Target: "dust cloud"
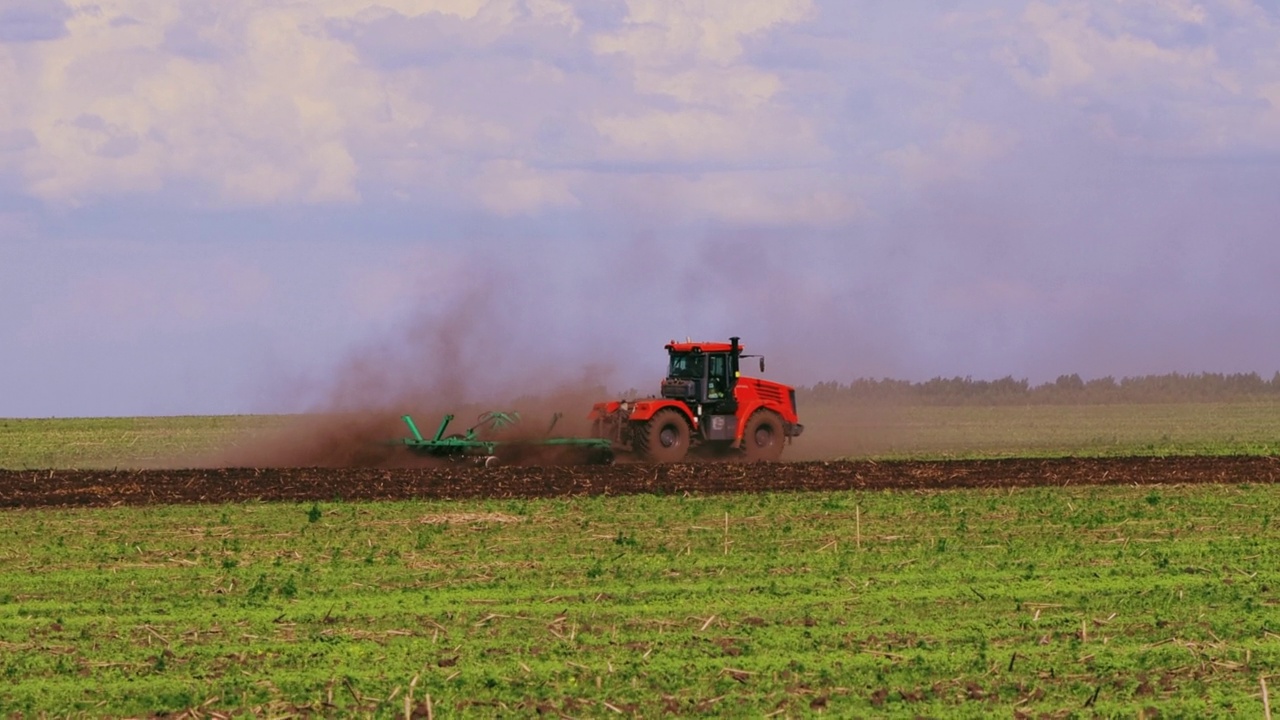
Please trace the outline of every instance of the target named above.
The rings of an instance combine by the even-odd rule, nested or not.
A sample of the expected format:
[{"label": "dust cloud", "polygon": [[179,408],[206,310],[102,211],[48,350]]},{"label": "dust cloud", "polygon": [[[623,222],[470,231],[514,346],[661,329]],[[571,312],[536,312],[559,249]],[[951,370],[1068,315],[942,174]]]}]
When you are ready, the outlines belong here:
[{"label": "dust cloud", "polygon": [[[475,286],[446,304],[417,312],[403,328],[353,351],[328,379],[310,385],[322,397],[313,410],[288,421],[281,429],[238,438],[217,453],[185,460],[184,465],[203,467],[409,467],[437,464],[444,460],[416,455],[392,441],[411,436],[401,416],[410,414],[422,433],[430,437],[447,414],[455,416],[445,435],[462,434],[473,429],[478,437],[510,443],[514,462],[549,460],[545,453],[521,449],[520,441],[555,436],[582,436],[589,433],[588,413],[592,404],[608,398],[605,387],[609,366],[576,358],[575,362],[556,361],[556,347],[529,348],[520,346],[534,320],[493,289],[508,286],[500,277],[480,275]],[[514,425],[496,429],[482,419],[490,410],[516,414],[520,420]],[[309,391],[296,383],[290,386],[295,393]]]},{"label": "dust cloud", "polygon": [[795,438],[782,454],[785,461],[820,461],[844,458],[883,455],[910,444],[917,439],[910,432],[903,420],[903,408],[895,404],[879,403],[872,405],[837,404],[807,405],[802,403],[797,410],[805,429],[800,438]]},{"label": "dust cloud", "polygon": [[[553,286],[564,279],[540,274],[537,262],[517,270],[466,266],[467,288],[458,293],[426,293],[406,321],[351,351],[337,367],[317,380],[279,382],[280,405],[297,405],[296,396],[311,398],[304,413],[278,430],[239,438],[219,452],[182,462],[203,467],[398,467],[437,463],[387,441],[409,436],[400,416],[411,413],[421,431],[430,436],[447,413],[456,416],[446,434],[466,432],[485,411],[519,412],[522,421],[501,435],[519,453],[516,462],[538,463],[557,460],[518,442],[554,436],[588,437],[591,404],[612,398],[654,395],[665,364],[661,343],[677,336],[719,341],[738,334],[750,352],[768,354],[766,378],[793,385],[827,377],[855,359],[860,367],[887,368],[893,361],[878,350],[888,346],[882,312],[847,304],[841,291],[815,284],[787,260],[795,246],[782,246],[767,232],[731,236],[711,235],[682,248],[672,239],[642,238],[583,261],[602,268],[568,291]],[[807,431],[784,452],[784,459],[827,459],[850,448],[846,438],[830,434],[853,428],[859,438],[877,436],[876,417],[837,418],[826,428],[799,408]],[[650,298],[666,292],[681,312],[646,312]],[[770,289],[789,288],[785,303]],[[484,425],[474,428],[481,437],[494,437]],[[684,258],[671,268],[671,257]]]}]

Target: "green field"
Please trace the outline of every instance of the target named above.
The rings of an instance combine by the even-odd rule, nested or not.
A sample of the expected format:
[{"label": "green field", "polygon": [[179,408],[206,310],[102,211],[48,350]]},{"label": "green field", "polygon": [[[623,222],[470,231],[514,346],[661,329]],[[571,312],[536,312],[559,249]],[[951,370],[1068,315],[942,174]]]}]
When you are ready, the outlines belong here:
[{"label": "green field", "polygon": [[170,463],[175,459],[196,457],[261,433],[279,429],[291,420],[286,416],[180,416],[174,417],[40,419],[0,419],[0,468],[15,469],[50,468],[103,468],[148,466]]},{"label": "green field", "polygon": [[1280,497],[1271,486],[1083,488],[925,493],[839,493],[706,497],[575,498],[534,501],[165,507],[5,513],[0,540],[0,713],[126,715],[197,708],[277,715],[308,711],[402,715],[408,695],[445,716],[548,712],[579,716],[679,714],[734,717],[797,716],[824,709],[836,716],[973,716],[1048,713],[1052,716],[1261,716],[1260,678],[1280,665],[1280,573],[1272,560],[1280,551]]},{"label": "green field", "polygon": [[953,458],[1073,456],[1280,454],[1280,403],[1270,402],[1079,405],[961,406],[812,407],[804,411],[805,433],[788,452],[788,456],[815,460],[835,456],[886,458]]},{"label": "green field", "polygon": [[[1159,454],[1280,454],[1280,402],[1058,406],[905,406],[866,407],[818,406],[801,409],[806,431],[785,454],[786,459],[829,459],[838,457],[915,458]],[[203,417],[74,419],[0,419],[0,468],[108,468],[182,464],[205,453],[257,437],[296,421],[289,416],[219,416]]]},{"label": "green field", "polygon": [[[291,715],[457,716],[616,716],[796,717],[824,712],[836,717],[1262,717],[1262,682],[1280,665],[1279,494],[1273,486],[1239,478],[1235,485],[570,498],[521,501],[271,504],[25,510],[0,512],[0,715],[134,716],[161,713]],[[872,413],[813,409],[794,456],[950,457],[1071,454],[1275,453],[1276,404],[902,408]],[[286,417],[0,421],[0,467],[106,467],[148,464],[200,453],[283,425]]]}]

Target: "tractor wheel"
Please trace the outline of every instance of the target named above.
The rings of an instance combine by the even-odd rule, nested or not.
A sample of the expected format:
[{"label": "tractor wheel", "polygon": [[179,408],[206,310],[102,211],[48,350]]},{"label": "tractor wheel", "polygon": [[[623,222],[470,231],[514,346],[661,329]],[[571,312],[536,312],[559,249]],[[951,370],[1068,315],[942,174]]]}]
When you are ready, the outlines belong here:
[{"label": "tractor wheel", "polygon": [[667,463],[681,462],[689,451],[691,430],[684,416],[675,409],[668,408],[659,411],[637,431],[635,441],[636,448],[641,457],[650,462]]},{"label": "tractor wheel", "polygon": [[783,449],[785,437],[782,420],[777,413],[767,410],[760,410],[751,415],[744,431],[743,448],[746,458],[751,461],[773,462],[779,459]]}]

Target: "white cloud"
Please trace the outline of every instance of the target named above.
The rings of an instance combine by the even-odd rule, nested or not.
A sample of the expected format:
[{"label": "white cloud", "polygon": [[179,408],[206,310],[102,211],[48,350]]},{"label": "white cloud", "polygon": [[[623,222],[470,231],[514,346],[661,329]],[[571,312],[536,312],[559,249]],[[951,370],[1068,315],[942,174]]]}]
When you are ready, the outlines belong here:
[{"label": "white cloud", "polygon": [[1269,103],[1268,88],[1280,67],[1280,46],[1274,41],[1280,29],[1255,5],[1227,0],[1197,3],[1186,0],[1144,0],[1112,6],[1080,1],[1052,3],[1036,0],[1027,5],[1020,22],[1010,28],[1006,48],[997,55],[1020,86],[1047,101],[1065,103],[1088,118],[1099,138],[1127,150],[1159,154],[1198,154],[1280,148],[1280,137],[1275,134],[1280,115]]},{"label": "white cloud", "polygon": [[739,61],[743,53],[742,39],[781,23],[793,23],[805,19],[813,10],[810,0],[707,0],[697,3],[674,2],[670,0],[627,0],[629,12],[623,30],[597,37],[594,44],[597,52],[622,54],[630,57],[638,65],[648,67],[682,65],[693,59],[727,66]]},{"label": "white cloud", "polygon": [[978,178],[983,167],[1007,154],[1016,142],[1014,138],[1000,134],[1000,130],[987,124],[958,122],[947,129],[937,141],[923,147],[915,143],[883,153],[882,158],[885,163],[896,170],[908,185],[919,186],[956,180],[970,181]]},{"label": "white cloud", "polygon": [[540,209],[550,207],[575,207],[580,203],[570,190],[566,177],[561,173],[540,172],[517,160],[493,160],[484,164],[476,179],[476,193],[484,207],[502,216],[529,214]]},{"label": "white cloud", "polygon": [[777,75],[746,68],[707,67],[687,71],[667,72],[637,71],[635,78],[636,89],[641,93],[667,95],[687,105],[746,110],[765,104],[778,92],[782,85]]},{"label": "white cloud", "polygon": [[817,138],[802,118],[781,110],[737,114],[698,109],[675,111],[649,111],[639,115],[599,117],[594,126],[605,141],[600,150],[603,157],[614,160],[650,163],[733,165],[739,168],[767,164],[790,165],[813,162],[822,152]]},{"label": "white cloud", "polygon": [[[763,322],[778,342],[811,334],[842,357],[880,356],[884,373],[1022,372],[1018,363],[1104,346],[1165,362],[1170,343],[1152,352],[1154,335],[1080,333],[1110,302],[1141,309],[1113,325],[1154,320],[1166,328],[1269,326],[1278,260],[1272,197],[1280,138],[1280,10],[1259,0],[1002,0],[974,3],[881,3],[828,0],[89,0],[67,3],[20,0],[35,25],[0,29],[0,263],[3,333],[35,350],[14,355],[35,371],[119,345],[119,367],[135,374],[137,387],[166,399],[182,382],[152,383],[167,361],[175,376],[226,373],[244,347],[276,348],[288,363],[327,365],[348,344],[405,324],[410,315],[454,312],[447,300],[492,288],[509,272],[539,305],[499,303],[503,314],[563,320],[570,336],[597,334],[647,290],[645,268],[657,262],[682,290],[652,301],[653,318],[671,318],[678,300],[715,298],[702,325]],[[819,308],[823,323],[772,322],[740,297],[743,276],[780,270]],[[1218,336],[1265,364],[1280,332]],[[104,378],[92,392],[135,395],[96,362]],[[1082,352],[1080,373],[1106,365]],[[43,388],[23,407],[46,408]]]},{"label": "white cloud", "polygon": [[[112,0],[75,6],[65,37],[19,48],[0,47],[0,83],[15,83],[23,100],[0,109],[0,133],[27,133],[34,141],[7,154],[15,158],[29,194],[54,204],[80,204],[124,193],[149,194],[194,187],[186,201],[202,205],[357,202],[369,191],[397,197],[431,199],[444,206],[473,206],[502,216],[533,215],[550,208],[580,208],[582,190],[613,180],[579,169],[593,162],[636,163],[685,171],[695,164],[758,170],[824,162],[827,151],[806,117],[777,99],[786,88],[777,74],[750,63],[743,44],[754,36],[813,16],[811,0],[715,0],[694,6],[672,0],[632,0],[623,26],[563,46],[585,27],[571,3],[560,0],[342,0],[286,4],[228,0],[217,6],[153,0]],[[604,66],[620,76],[600,78],[591,55],[624,58],[624,63]]]},{"label": "white cloud", "polygon": [[349,145],[350,134],[387,102],[375,75],[361,68],[352,50],[313,31],[318,18],[301,6],[249,10],[227,6],[227,24],[239,30],[206,34],[205,41],[226,46],[229,56],[218,62],[204,62],[164,51],[165,30],[181,19],[179,8],[168,3],[121,2],[97,12],[80,11],[68,24],[68,38],[31,50],[29,60],[41,70],[29,87],[30,107],[25,122],[39,144],[26,155],[25,172],[32,194],[53,202],[75,202],[121,192],[152,192],[173,181],[193,180],[213,188],[222,201],[238,203],[351,201],[357,198],[358,168]]},{"label": "white cloud", "polygon": [[534,20],[563,25],[576,34],[581,28],[582,23],[570,3],[559,0],[526,0],[526,5]]},{"label": "white cloud", "polygon": [[[1048,50],[1048,66],[1041,74],[1014,67],[1015,75],[1030,88],[1044,95],[1056,96],[1082,86],[1094,83],[1120,89],[1135,82],[1156,81],[1175,84],[1198,81],[1218,60],[1212,46],[1164,47],[1151,38],[1133,34],[1123,27],[1099,28],[1100,13],[1094,12],[1094,4],[1078,2],[1051,5],[1038,0],[1029,4],[1024,15],[1026,26]],[[1203,23],[1203,12],[1195,13],[1172,3],[1164,7],[1171,17],[1183,20],[1190,16],[1195,24]]]},{"label": "white cloud", "polygon": [[750,108],[767,101],[779,90],[780,83],[777,76],[744,63],[742,40],[777,25],[799,22],[814,11],[809,0],[713,0],[695,5],[664,0],[628,0],[629,13],[622,29],[613,33],[604,33],[594,38],[593,47],[598,54],[625,56],[632,66],[634,87],[639,93],[668,95],[687,105],[706,105],[723,108],[738,106]]},{"label": "white cloud", "polygon": [[487,0],[320,0],[311,4],[322,9],[322,13],[327,17],[347,17],[359,15],[363,13],[392,11],[406,17],[413,17],[431,13],[437,13],[456,16],[465,19],[473,19],[484,9],[495,4]]},{"label": "white cloud", "polygon": [[[491,28],[489,41],[502,35],[501,27],[525,21],[577,31],[582,27],[571,6],[559,0],[395,0],[377,3],[349,0],[279,5],[244,0],[221,3],[215,12],[197,4],[120,0],[77,7],[64,39],[21,47],[0,46],[0,86],[16,88],[14,102],[0,103],[0,138],[28,135],[34,139],[18,152],[5,143],[0,152],[13,156],[32,195],[50,202],[75,204],[121,193],[152,193],[178,182],[211,189],[202,202],[238,204],[351,202],[360,199],[362,182],[431,177],[433,161],[447,153],[457,159],[466,148],[482,154],[521,142],[512,137],[512,117],[478,117],[464,109],[449,109],[452,98],[425,92],[415,69],[384,70],[365,62],[348,41],[329,35],[325,23],[336,18],[449,17]],[[532,211],[539,196],[555,206],[567,202],[564,190],[531,192],[528,179],[505,181],[521,200],[498,200],[501,172],[482,155],[464,172],[475,177],[483,205]],[[459,192],[456,172],[435,186],[442,193]],[[555,84],[555,71],[536,80]]]},{"label": "white cloud", "polygon": [[685,222],[709,219],[737,226],[782,226],[795,225],[817,227],[837,226],[862,215],[865,210],[853,187],[837,173],[815,173],[804,168],[764,171],[738,170],[669,175],[659,174],[638,174],[616,179],[616,187],[631,201],[634,216],[677,222]]},{"label": "white cloud", "polygon": [[[86,0],[73,4],[62,36],[46,31],[39,41],[0,45],[0,159],[30,195],[55,204],[90,203],[122,194],[173,194],[189,205],[357,203],[371,194],[514,217],[569,207],[592,213],[596,187],[614,186],[625,203],[628,184],[614,176],[617,169],[700,178],[723,172],[751,172],[755,189],[784,199],[759,198],[760,216],[783,217],[797,201],[780,180],[794,169],[811,178],[843,177],[845,187],[883,182],[966,182],[1030,131],[1019,124],[1038,112],[1068,113],[1104,143],[1145,152],[1221,152],[1280,147],[1276,20],[1253,5],[1230,1],[1144,0],[1102,5],[1081,0],[933,13],[921,9],[848,11],[812,0],[628,0],[618,22],[594,20],[565,0],[322,0],[310,3],[227,0],[216,5],[174,0]],[[733,203],[688,200],[719,219]],[[1000,118],[999,101],[1026,112],[1015,119]]]}]

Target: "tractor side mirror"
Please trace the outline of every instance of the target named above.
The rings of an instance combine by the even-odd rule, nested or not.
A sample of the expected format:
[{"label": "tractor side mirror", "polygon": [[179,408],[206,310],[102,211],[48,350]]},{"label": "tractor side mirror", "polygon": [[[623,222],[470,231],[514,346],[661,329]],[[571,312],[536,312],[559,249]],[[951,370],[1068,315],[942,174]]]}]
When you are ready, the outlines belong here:
[{"label": "tractor side mirror", "polygon": [[765,370],[765,361],[763,357],[762,356],[759,360],[759,369],[762,374]]}]

